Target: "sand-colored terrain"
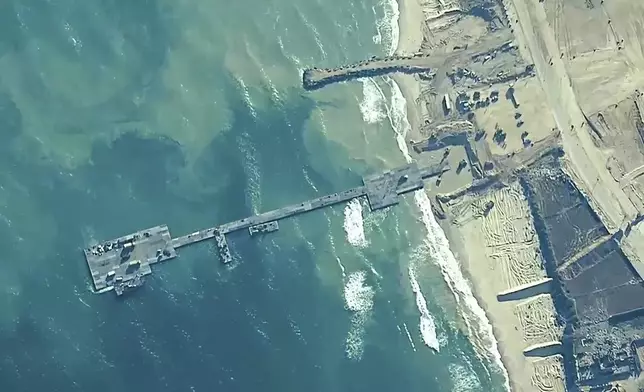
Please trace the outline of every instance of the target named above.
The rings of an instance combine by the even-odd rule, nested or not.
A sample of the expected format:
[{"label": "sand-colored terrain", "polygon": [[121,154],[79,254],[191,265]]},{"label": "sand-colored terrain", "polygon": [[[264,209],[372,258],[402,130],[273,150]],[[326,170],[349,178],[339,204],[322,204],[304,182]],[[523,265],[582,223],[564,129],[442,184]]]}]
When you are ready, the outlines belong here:
[{"label": "sand-colored terrain", "polygon": [[[623,91],[637,91],[639,78],[630,78],[629,72],[594,69],[595,65],[589,69],[587,62],[576,68],[574,62],[577,54],[569,55],[560,49],[560,41],[570,42],[584,38],[587,30],[583,30],[583,24],[575,29],[575,24],[566,24],[566,28],[552,28],[564,22],[550,22],[549,11],[538,1],[505,0],[510,20],[517,21],[514,31],[521,31],[517,36],[522,42],[521,46],[525,56],[533,60],[546,95],[549,105],[562,132],[562,140],[566,154],[566,170],[585,195],[610,232],[614,232],[627,222],[633,220],[638,211],[606,167],[606,163],[591,136],[593,132],[585,117],[594,113],[583,113],[582,107],[588,110],[597,109],[606,104],[607,97],[619,100],[623,98]],[[639,52],[639,43],[631,42],[631,49],[611,48],[610,40],[606,41],[597,42],[597,52],[589,51],[587,56],[604,56],[605,62],[620,63],[621,53]],[[639,55],[633,55],[628,69],[639,74]],[[590,83],[583,79],[592,74],[602,74],[601,78],[594,78]],[[630,11],[644,15],[640,7],[629,7]],[[632,26],[636,23],[629,15],[628,24]],[[611,21],[611,32],[618,24]],[[611,3],[627,3],[620,0]],[[603,52],[611,51],[612,55]]]},{"label": "sand-colored terrain", "polygon": [[644,139],[644,125],[641,110],[644,104],[644,97],[639,93],[635,93],[590,116],[589,120],[593,130],[591,136],[600,153],[602,158],[606,163],[606,168],[612,177],[627,196],[634,207],[640,213],[644,212],[644,176]]},{"label": "sand-colored terrain", "polygon": [[513,391],[563,391],[562,372],[557,373],[552,366],[553,361],[544,362],[539,358],[528,358],[523,351],[535,346],[560,341],[561,332],[557,323],[552,299],[548,293],[520,295],[516,300],[500,301],[499,294],[542,282],[547,277],[542,267],[543,260],[539,251],[539,244],[527,202],[518,183],[509,186],[491,191],[482,196],[468,195],[448,203],[446,208],[451,224],[450,228],[452,243],[460,256],[464,269],[471,278],[477,296],[493,321],[495,334],[500,343],[503,359],[512,379]]},{"label": "sand-colored terrain", "polygon": [[518,303],[515,307],[514,312],[519,321],[521,327],[520,330],[523,335],[523,342],[529,347],[549,342],[558,341],[561,339],[560,327],[556,324],[554,316],[555,311],[552,299],[549,294],[540,294]]},{"label": "sand-colored terrain", "polygon": [[[408,114],[412,128],[407,137],[419,162],[430,163],[444,158],[454,168],[467,158],[467,165],[459,174],[453,169],[441,177],[429,196],[449,194],[442,206],[449,238],[493,324],[515,391],[564,391],[562,358],[555,355],[540,359],[525,356],[523,350],[559,340],[562,332],[555,322],[555,309],[547,290],[521,291],[522,295],[506,295],[514,289],[541,282],[546,278],[533,224],[524,195],[514,179],[518,172],[560,146],[564,153],[560,161],[564,171],[584,197],[610,234],[623,233],[620,246],[639,274],[644,274],[644,225],[638,224],[644,214],[644,121],[641,112],[644,99],[644,2],[625,0],[502,0],[500,5],[481,2],[493,17],[485,20],[461,8],[467,3],[444,0],[403,0],[401,10],[401,39],[397,54],[422,53],[434,63],[435,71],[420,75],[395,77],[408,102]],[[472,124],[466,140],[445,137],[443,126],[465,120]],[[464,192],[490,179],[500,181],[506,185]],[[565,265],[570,264],[594,248],[593,243]],[[437,139],[448,143],[442,148],[431,141]],[[464,157],[468,147],[475,157]]]},{"label": "sand-colored terrain", "polygon": [[531,381],[535,391],[562,392],[566,391],[563,380],[561,376],[563,373],[563,364],[561,356],[557,355],[537,360],[532,363],[534,370],[534,374]]},{"label": "sand-colored terrain", "polygon": [[642,41],[642,16],[644,12],[644,4],[627,0],[599,1],[591,1],[592,7],[588,6],[588,0],[558,0],[543,3],[547,21],[553,33],[562,59],[565,63],[579,102],[584,113],[593,113],[617,102],[623,99],[635,89],[644,85]]},{"label": "sand-colored terrain", "polygon": [[631,233],[622,240],[621,248],[626,256],[631,262],[636,271],[642,276],[644,276],[644,243],[639,239],[644,237],[644,225],[640,224],[631,229]]},{"label": "sand-colored terrain", "polygon": [[[509,86],[500,91],[501,98],[495,103],[474,111],[478,126],[492,136],[497,129],[503,130],[507,135],[502,143],[493,142],[489,143],[492,154],[499,156],[518,153],[525,149],[526,145],[538,143],[556,132],[556,124],[549,111],[542,88],[535,78],[530,78],[517,81],[513,85],[517,108],[510,99],[505,99]],[[495,88],[488,88],[474,90],[480,93],[482,97],[488,97]]]}]

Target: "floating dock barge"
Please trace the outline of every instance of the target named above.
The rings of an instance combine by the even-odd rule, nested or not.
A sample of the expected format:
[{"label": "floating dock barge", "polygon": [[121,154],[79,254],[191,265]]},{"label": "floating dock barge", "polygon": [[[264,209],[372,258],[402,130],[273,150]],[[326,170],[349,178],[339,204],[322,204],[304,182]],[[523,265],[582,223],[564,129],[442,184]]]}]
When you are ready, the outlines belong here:
[{"label": "floating dock barge", "polygon": [[229,233],[247,229],[251,237],[279,230],[278,220],[352,200],[366,195],[371,211],[382,209],[399,203],[400,195],[424,188],[424,179],[441,174],[449,169],[447,165],[443,164],[422,168],[413,163],[402,167],[379,174],[364,177],[362,186],[310,200],[199,231],[172,239],[167,225],[158,226],[131,234],[84,249],[85,258],[88,265],[96,292],[100,293],[114,290],[118,296],[142,285],[146,276],[152,273],[151,265],[174,258],[178,255],[175,249],[214,238],[222,263],[230,263],[233,259],[226,237]]}]

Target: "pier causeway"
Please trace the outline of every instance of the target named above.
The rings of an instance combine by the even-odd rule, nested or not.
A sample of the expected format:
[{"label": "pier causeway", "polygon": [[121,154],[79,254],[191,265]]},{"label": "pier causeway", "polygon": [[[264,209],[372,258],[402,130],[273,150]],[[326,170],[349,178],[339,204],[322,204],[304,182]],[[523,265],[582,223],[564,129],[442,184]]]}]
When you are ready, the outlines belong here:
[{"label": "pier causeway", "polygon": [[118,296],[142,285],[144,277],[152,273],[151,265],[176,258],[178,248],[214,238],[221,261],[225,264],[232,262],[233,258],[226,237],[229,233],[245,230],[252,236],[273,232],[279,229],[278,221],[300,214],[346,202],[366,195],[371,211],[382,209],[399,203],[400,195],[424,188],[424,179],[439,175],[450,169],[445,163],[422,168],[413,163],[382,173],[363,177],[363,185],[340,192],[334,193],[220,225],[195,232],[173,239],[167,226],[163,225],[139,231],[119,238],[86,248],[83,250],[96,292],[100,293],[114,290]]}]

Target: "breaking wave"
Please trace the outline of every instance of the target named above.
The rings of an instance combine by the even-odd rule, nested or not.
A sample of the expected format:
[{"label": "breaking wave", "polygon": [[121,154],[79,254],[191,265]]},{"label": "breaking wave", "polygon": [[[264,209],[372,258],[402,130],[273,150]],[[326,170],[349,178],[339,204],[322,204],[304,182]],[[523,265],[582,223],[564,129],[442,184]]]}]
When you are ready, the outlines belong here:
[{"label": "breaking wave", "polygon": [[378,123],[386,118],[386,102],[380,89],[373,78],[362,78],[358,80],[362,83],[363,91],[363,99],[359,106],[364,121],[369,124],[374,124]]},{"label": "breaking wave", "polygon": [[453,390],[461,392],[468,392],[481,391],[481,384],[476,374],[472,369],[465,366],[461,364],[455,363],[451,363],[448,367],[451,379],[453,383]]},{"label": "breaking wave", "polygon": [[383,7],[384,17],[378,20],[376,24],[377,34],[373,37],[374,43],[381,43],[385,48],[388,55],[394,54],[399,42],[399,29],[398,22],[400,14],[398,4],[396,0],[382,0],[379,4]]},{"label": "breaking wave", "polygon": [[302,62],[298,57],[293,54],[287,52],[282,38],[281,36],[277,36],[277,41],[283,56],[291,60],[291,61],[298,70],[298,80],[302,80],[305,68]]},{"label": "breaking wave", "polygon": [[438,352],[440,349],[440,344],[437,335],[434,320],[428,310],[426,301],[421,290],[417,280],[412,266],[410,265],[408,270],[409,274],[410,282],[413,291],[415,295],[417,307],[420,313],[420,320],[419,327],[421,336],[425,345]]},{"label": "breaking wave", "polygon": [[374,293],[372,288],[366,284],[366,271],[357,271],[350,274],[344,288],[345,302],[345,306],[347,310],[358,313],[364,313],[372,310]]},{"label": "breaking wave", "polygon": [[350,244],[356,247],[363,248],[367,246],[368,242],[365,235],[363,217],[363,209],[359,199],[353,199],[345,206],[344,213],[344,228],[347,240]]},{"label": "breaking wave", "polygon": [[366,284],[366,275],[365,271],[357,271],[350,274],[345,283],[344,290],[345,308],[352,313],[351,320],[351,326],[345,342],[345,351],[348,358],[357,361],[361,359],[364,352],[364,343],[363,339],[366,321],[368,321],[372,311],[375,292],[372,287]]},{"label": "breaking wave", "polygon": [[253,103],[250,96],[249,90],[245,83],[241,77],[236,77],[236,79],[240,86],[242,93],[244,101],[251,115],[254,119],[257,119],[257,114]]},{"label": "breaking wave", "polygon": [[258,157],[258,153],[252,141],[251,137],[247,132],[243,132],[237,139],[238,148],[242,153],[244,164],[244,171],[247,178],[247,185],[248,191],[246,194],[248,204],[251,205],[253,213],[258,214],[261,209],[261,171]]}]

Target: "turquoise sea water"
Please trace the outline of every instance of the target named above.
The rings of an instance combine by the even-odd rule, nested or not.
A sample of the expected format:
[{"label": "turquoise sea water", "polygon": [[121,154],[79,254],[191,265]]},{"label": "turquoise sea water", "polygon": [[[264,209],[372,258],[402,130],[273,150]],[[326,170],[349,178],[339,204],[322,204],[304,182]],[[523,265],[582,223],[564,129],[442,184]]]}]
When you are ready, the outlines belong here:
[{"label": "turquoise sea water", "polygon": [[[332,66],[391,51],[396,39],[395,3],[375,1],[253,0],[220,1],[8,0],[0,3],[0,331],[0,391],[474,391],[502,390],[503,378],[483,348],[477,351],[463,332],[458,305],[444,281],[411,195],[403,206],[371,215],[360,201],[284,221],[278,234],[252,240],[241,234],[230,239],[236,260],[232,268],[220,265],[211,243],[180,250],[180,258],[158,266],[144,288],[123,299],[92,293],[80,248],[95,241],[113,238],[144,227],[167,223],[175,236],[323,194],[359,185],[362,174],[405,163],[394,136],[403,122],[400,97],[389,79],[358,81],[308,93],[299,87],[302,67]],[[417,281],[424,295],[413,292]]]}]

